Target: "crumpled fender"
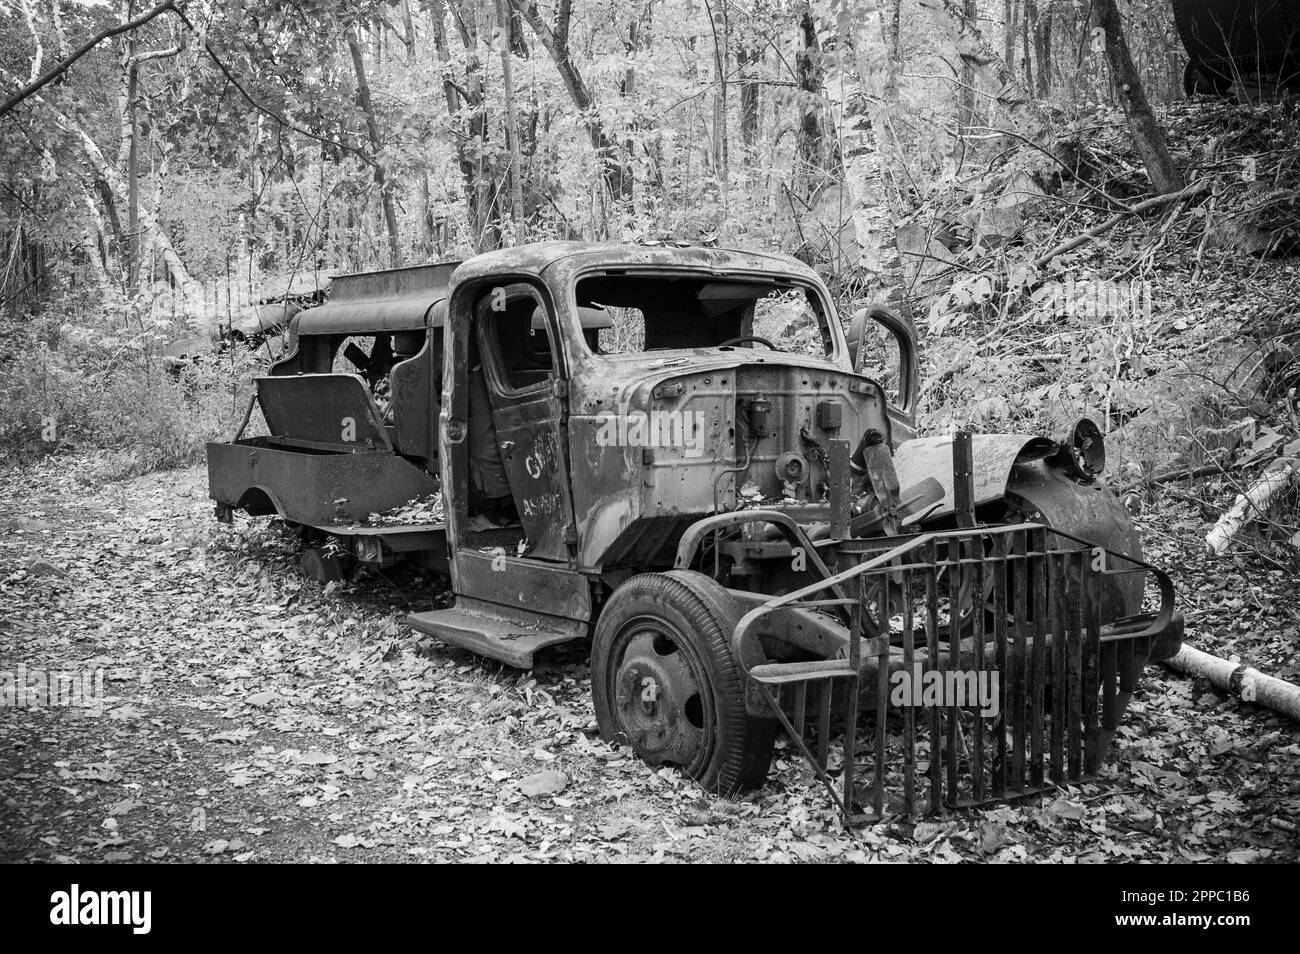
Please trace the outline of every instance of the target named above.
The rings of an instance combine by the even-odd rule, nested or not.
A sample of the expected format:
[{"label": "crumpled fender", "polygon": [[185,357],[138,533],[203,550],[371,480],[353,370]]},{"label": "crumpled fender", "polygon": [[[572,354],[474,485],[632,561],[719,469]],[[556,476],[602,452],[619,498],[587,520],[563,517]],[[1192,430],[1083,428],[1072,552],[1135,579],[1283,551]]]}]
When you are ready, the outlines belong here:
[{"label": "crumpled fender", "polygon": [[[1048,438],[1009,434],[974,434],[972,438],[972,459],[974,463],[974,502],[976,506],[1004,498],[1013,467],[1017,464],[1040,460],[1056,452],[1060,445]],[[924,510],[904,521],[904,525],[917,522],[922,516],[927,520],[953,512],[955,506],[952,465],[951,435],[905,440],[894,452],[894,466],[901,486],[904,490],[928,477],[935,478],[944,488],[944,496],[936,508]]]},{"label": "crumpled fender", "polygon": [[[1065,470],[1040,460],[1015,465],[1008,483],[1007,496],[1026,519],[1051,526],[1104,547],[1113,552],[1138,558],[1142,557],[1141,541],[1126,507],[1104,483],[1097,479],[1078,480],[1070,477]],[[1137,572],[1107,576],[1103,584],[1104,611],[1114,617],[1137,613],[1141,606],[1145,573]],[[1117,572],[1132,565],[1112,566]]]},{"label": "crumpled fender", "polygon": [[[1141,558],[1141,542],[1126,508],[1101,479],[1083,476],[1081,471],[1062,465],[1057,441],[1017,434],[972,435],[975,506],[1004,499],[1027,520],[1046,524],[1119,553]],[[920,512],[904,521],[904,525],[930,521],[952,513],[954,509],[951,436],[937,436],[906,441],[895,450],[894,461],[900,484],[904,489],[930,476],[943,485],[945,496],[936,508]],[[1143,581],[1140,573],[1109,576],[1104,585],[1105,612],[1112,618],[1139,611]]]}]

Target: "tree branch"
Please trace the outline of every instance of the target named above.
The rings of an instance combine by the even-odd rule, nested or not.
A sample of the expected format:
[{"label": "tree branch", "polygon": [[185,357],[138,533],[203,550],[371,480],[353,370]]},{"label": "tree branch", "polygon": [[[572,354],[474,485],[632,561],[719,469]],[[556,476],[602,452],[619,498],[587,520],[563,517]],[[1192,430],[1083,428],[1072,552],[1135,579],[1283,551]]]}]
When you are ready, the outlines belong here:
[{"label": "tree branch", "polygon": [[87,41],[74,52],[30,83],[7,98],[0,106],[0,116],[5,115],[26,99],[62,75],[77,61],[105,40],[140,27],[162,14],[169,11],[175,12],[184,20],[184,16],[175,5],[173,0],[166,0],[149,11],[134,19],[104,30]]},{"label": "tree branch", "polygon": [[1153,197],[1133,205],[1128,211],[1119,213],[1105,220],[1098,225],[1062,243],[1033,261],[1034,268],[1041,268],[1050,263],[1052,259],[1081,246],[1108,231],[1128,217],[1139,215],[1175,200],[1187,199],[1206,190],[1208,184],[1203,179],[1178,191]]}]

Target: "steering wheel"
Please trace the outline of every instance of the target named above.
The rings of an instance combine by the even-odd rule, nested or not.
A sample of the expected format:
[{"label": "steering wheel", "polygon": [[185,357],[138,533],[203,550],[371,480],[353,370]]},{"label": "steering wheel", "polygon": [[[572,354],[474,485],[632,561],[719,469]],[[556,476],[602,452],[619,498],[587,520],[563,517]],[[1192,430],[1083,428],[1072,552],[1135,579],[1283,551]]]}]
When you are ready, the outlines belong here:
[{"label": "steering wheel", "polygon": [[746,342],[754,342],[759,343],[774,351],[782,351],[777,346],[768,339],[760,336],[739,336],[728,339],[715,347],[723,347]]}]

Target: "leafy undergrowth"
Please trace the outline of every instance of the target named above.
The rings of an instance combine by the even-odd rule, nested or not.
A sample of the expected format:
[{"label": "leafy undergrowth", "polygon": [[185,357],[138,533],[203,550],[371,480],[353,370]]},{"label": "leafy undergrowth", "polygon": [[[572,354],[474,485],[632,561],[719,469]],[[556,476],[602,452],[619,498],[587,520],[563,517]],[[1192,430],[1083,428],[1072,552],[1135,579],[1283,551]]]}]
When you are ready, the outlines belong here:
[{"label": "leafy undergrowth", "polygon": [[[1170,105],[1161,117],[1188,185],[1187,194],[1141,216],[1119,213],[1152,194],[1121,113],[1100,110],[1059,133],[1071,176],[1029,147],[938,190],[913,218],[919,223],[904,258],[920,269],[913,295],[925,344],[921,417],[929,427],[972,426],[979,430],[1057,434],[1082,414],[1095,418],[1106,433],[1113,472],[1124,482],[1174,466],[1196,466],[1253,442],[1256,426],[1286,422],[1279,396],[1296,383],[1300,319],[1293,292],[1300,273],[1300,108],[1289,102],[1255,106],[1199,102]],[[1066,247],[1114,217],[1119,223],[1078,246]]]},{"label": "leafy undergrowth", "polygon": [[[5,649],[0,668],[105,668],[105,712],[97,716],[71,709],[5,709],[0,716],[0,861],[798,860],[919,861],[1294,861],[1300,858],[1300,727],[1165,670],[1148,670],[1100,781],[1020,803],[916,822],[899,820],[845,833],[804,767],[785,750],[767,787],[740,800],[712,798],[674,770],[654,770],[599,740],[589,700],[589,675],[584,648],[560,649],[526,674],[416,638],[397,621],[443,596],[440,581],[407,571],[324,588],[297,575],[292,546],[261,521],[213,522],[200,469],[159,473],[96,488],[77,484],[66,461],[48,460],[35,469],[7,474],[0,495],[0,623]],[[1147,501],[1141,519],[1155,560],[1175,570],[1193,641],[1209,651],[1235,653],[1274,675],[1300,677],[1294,581],[1250,563],[1196,558],[1205,524],[1193,506],[1167,496]]]}]

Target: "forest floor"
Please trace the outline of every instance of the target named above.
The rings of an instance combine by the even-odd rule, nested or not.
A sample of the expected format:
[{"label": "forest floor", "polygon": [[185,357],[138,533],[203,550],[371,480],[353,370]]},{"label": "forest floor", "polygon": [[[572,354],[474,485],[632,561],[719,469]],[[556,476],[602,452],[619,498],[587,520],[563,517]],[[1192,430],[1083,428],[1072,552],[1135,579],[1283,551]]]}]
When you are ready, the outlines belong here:
[{"label": "forest floor", "polygon": [[[600,741],[591,707],[585,647],[560,648],[525,674],[415,636],[398,622],[410,608],[426,608],[444,587],[410,573],[322,587],[297,573],[292,545],[262,520],[213,521],[202,468],[154,473],[121,482],[83,484],[78,460],[54,458],[0,476],[0,668],[105,670],[104,710],[8,708],[0,712],[0,861],[729,861],[774,860],[1115,862],[1300,861],[1300,726],[1162,668],[1148,668],[1099,780],[1012,805],[844,831],[801,761],[782,748],[767,786],[740,799],[712,798],[676,770],[651,768]],[[1151,559],[1174,573],[1191,642],[1212,653],[1236,654],[1274,676],[1300,679],[1300,618],[1292,575],[1231,557],[1210,562],[1203,553],[1204,514],[1184,499],[1161,494],[1146,501],[1140,519]]]}]

